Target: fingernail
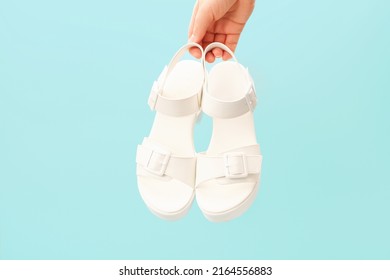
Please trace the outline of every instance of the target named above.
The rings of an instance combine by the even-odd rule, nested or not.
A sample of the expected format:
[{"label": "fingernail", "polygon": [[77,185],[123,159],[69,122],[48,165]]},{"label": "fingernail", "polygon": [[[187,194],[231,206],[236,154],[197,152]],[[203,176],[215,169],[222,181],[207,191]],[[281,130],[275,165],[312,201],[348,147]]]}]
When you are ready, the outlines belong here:
[{"label": "fingernail", "polygon": [[213,53],[215,56],[215,57],[219,58],[222,57],[222,51],[219,49],[215,49],[214,48]]},{"label": "fingernail", "polygon": [[188,42],[194,42],[195,36],[193,33],[190,38],[189,37]]}]

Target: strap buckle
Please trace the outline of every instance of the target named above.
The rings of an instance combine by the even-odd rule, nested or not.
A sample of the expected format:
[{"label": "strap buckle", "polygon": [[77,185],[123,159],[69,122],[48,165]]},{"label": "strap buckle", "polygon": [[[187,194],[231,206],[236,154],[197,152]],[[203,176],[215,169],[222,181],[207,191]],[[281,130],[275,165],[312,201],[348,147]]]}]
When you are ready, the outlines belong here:
[{"label": "strap buckle", "polygon": [[243,153],[225,153],[223,157],[224,159],[225,177],[234,179],[237,178],[244,178],[248,176],[247,161],[246,155]]},{"label": "strap buckle", "polygon": [[156,175],[160,176],[164,175],[168,165],[169,160],[171,156],[170,152],[160,150],[158,151],[154,149],[150,149],[149,152],[149,156],[148,154],[146,165],[144,166],[146,170]]},{"label": "strap buckle", "polygon": [[257,104],[257,97],[255,91],[255,89],[252,84],[248,92],[245,97],[247,104],[251,112],[253,112],[254,111]]}]

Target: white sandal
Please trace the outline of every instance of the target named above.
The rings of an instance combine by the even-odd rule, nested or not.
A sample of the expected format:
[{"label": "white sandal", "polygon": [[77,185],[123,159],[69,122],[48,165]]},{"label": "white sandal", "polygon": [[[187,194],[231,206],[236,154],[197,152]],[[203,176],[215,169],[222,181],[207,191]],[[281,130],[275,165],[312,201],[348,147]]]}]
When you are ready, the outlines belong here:
[{"label": "white sandal", "polygon": [[213,118],[213,131],[211,140],[207,151],[198,155],[197,163],[196,192],[196,199],[200,208],[207,219],[214,222],[220,222],[230,220],[239,216],[247,210],[254,200],[258,189],[262,158],[256,138],[253,115],[256,104],[256,98],[254,85],[247,69],[238,63],[232,51],[222,43],[212,43],[204,51],[203,56],[216,47],[226,50],[236,61],[226,61],[216,64],[206,76],[202,100],[202,111]]},{"label": "white sandal", "polygon": [[195,43],[189,43],[182,47],[175,55],[153,86],[148,103],[152,109],[157,111],[150,134],[137,149],[137,174],[139,191],[145,203],[154,214],[161,218],[169,220],[175,220],[184,216],[190,208],[194,198],[194,194],[196,159],[196,154],[193,141],[193,129],[200,110],[201,95],[204,78],[204,69],[202,63],[192,60],[178,60],[192,47],[197,47],[203,52],[202,47]]}]

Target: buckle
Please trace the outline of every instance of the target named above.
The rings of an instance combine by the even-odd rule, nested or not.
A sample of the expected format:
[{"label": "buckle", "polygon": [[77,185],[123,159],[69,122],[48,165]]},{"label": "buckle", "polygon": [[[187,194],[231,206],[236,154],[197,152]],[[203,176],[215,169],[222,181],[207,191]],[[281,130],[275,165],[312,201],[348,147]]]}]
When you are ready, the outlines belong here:
[{"label": "buckle", "polygon": [[227,153],[222,157],[224,157],[225,177],[234,179],[237,178],[244,178],[248,176],[247,164],[247,160],[245,154],[241,153]]},{"label": "buckle", "polygon": [[157,82],[155,81],[153,84],[149,97],[148,103],[151,109],[151,110],[155,110],[155,108],[157,101],[159,93],[159,87]]},{"label": "buckle", "polygon": [[167,168],[167,167],[171,154],[170,152],[159,150],[159,151],[152,149],[154,150],[150,150],[150,154],[149,154],[147,162],[145,166],[146,170],[156,175],[160,176],[164,175]]},{"label": "buckle", "polygon": [[251,112],[253,112],[256,106],[257,102],[257,97],[253,86],[252,84],[248,92],[245,97],[247,104],[250,109]]}]

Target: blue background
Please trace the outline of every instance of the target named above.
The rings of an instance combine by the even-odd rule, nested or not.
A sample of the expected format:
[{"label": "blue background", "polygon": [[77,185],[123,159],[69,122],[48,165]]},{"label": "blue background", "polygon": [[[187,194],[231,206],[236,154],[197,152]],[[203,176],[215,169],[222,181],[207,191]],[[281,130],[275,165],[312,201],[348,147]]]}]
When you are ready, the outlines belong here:
[{"label": "blue background", "polygon": [[[256,83],[260,104],[255,114],[257,134],[264,156],[261,190],[256,201],[244,216],[228,223],[212,224],[205,219],[195,204],[186,218],[174,223],[160,220],[148,212],[138,193],[135,172],[135,147],[149,132],[154,116],[146,104],[151,85],[176,50],[187,41],[187,29],[194,1],[50,1],[0,1],[0,259],[390,259],[390,148],[390,28],[390,1],[371,0],[361,1],[259,0],[243,34],[236,55],[242,64],[249,67]],[[212,123],[205,116],[195,132],[197,150],[206,150]]]}]

